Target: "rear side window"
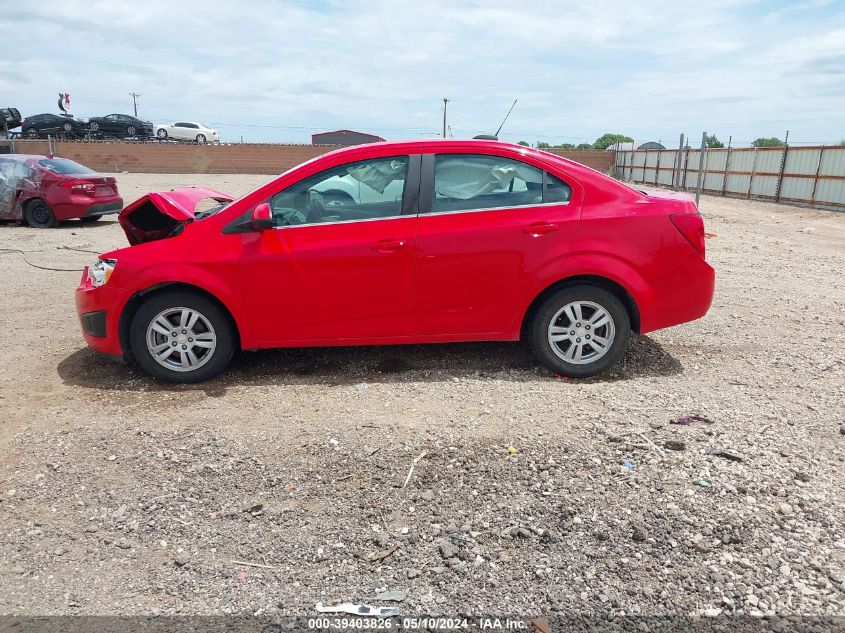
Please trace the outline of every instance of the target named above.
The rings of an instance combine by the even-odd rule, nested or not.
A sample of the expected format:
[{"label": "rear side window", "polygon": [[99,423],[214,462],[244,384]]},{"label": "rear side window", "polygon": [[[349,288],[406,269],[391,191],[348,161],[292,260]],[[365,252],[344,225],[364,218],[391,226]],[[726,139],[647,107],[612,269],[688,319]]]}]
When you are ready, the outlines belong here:
[{"label": "rear side window", "polygon": [[43,159],[38,161],[38,164],[48,170],[60,174],[84,174],[95,173],[94,171],[82,165],[68,159],[54,158],[52,159]]},{"label": "rear side window", "polygon": [[546,178],[544,198],[544,202],[549,203],[559,202],[560,203],[567,203],[571,200],[572,189],[568,184],[548,172]]},{"label": "rear side window", "polygon": [[434,191],[432,207],[433,212],[461,211],[534,206],[545,203],[568,203],[571,196],[571,187],[560,179],[540,169],[517,160],[494,156],[471,154],[442,154],[435,157]]}]

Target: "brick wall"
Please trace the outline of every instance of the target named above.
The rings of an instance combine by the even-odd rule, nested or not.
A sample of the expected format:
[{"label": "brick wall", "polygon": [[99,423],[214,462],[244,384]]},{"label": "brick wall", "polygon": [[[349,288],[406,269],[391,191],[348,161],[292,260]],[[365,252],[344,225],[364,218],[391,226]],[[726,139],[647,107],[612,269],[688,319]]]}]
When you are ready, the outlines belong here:
[{"label": "brick wall", "polygon": [[[73,160],[100,172],[111,173],[125,171],[139,173],[205,173],[278,174],[307,160],[342,146],[322,145],[243,144],[201,145],[158,143],[95,143],[54,141],[54,155]],[[576,161],[603,172],[608,172],[614,163],[613,152],[593,151],[571,151],[549,150],[554,153]],[[15,153],[44,154],[48,152],[48,141],[33,141],[15,140]]]},{"label": "brick wall", "polygon": [[612,151],[590,150],[586,151],[572,151],[556,149],[552,149],[545,150],[549,152],[583,164],[591,168],[604,173],[609,173],[615,162],[615,153]]}]

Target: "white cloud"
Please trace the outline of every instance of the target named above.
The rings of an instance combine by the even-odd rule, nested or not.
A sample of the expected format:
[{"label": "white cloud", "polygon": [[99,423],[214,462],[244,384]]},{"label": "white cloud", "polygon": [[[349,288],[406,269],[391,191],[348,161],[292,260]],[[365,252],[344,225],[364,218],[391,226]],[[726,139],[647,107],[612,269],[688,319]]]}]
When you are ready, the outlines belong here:
[{"label": "white cloud", "polygon": [[220,128],[228,138],[307,141],[313,129],[358,128],[395,138],[438,133],[443,96],[451,97],[449,124],[461,135],[495,130],[514,98],[521,100],[504,130],[511,140],[590,141],[606,131],[622,131],[638,138],[676,138],[679,130],[694,134],[703,129],[745,140],[795,127],[791,139],[839,140],[845,128],[839,63],[845,53],[845,14],[834,5],[808,1],[781,11],[775,19],[762,4],[729,0],[691,4],[667,0],[634,3],[622,0],[564,3],[549,0],[520,4],[502,1],[456,3],[443,0],[415,4],[382,0],[312,3],[264,1],[250,3],[153,0],[142,5],[74,0],[58,3],[39,0],[4,13],[4,48],[13,52],[0,57],[0,92],[26,114],[54,110],[58,92],[70,91],[75,113],[84,116],[131,110],[130,91],[140,92],[141,115],[156,119],[190,118],[229,125]]}]

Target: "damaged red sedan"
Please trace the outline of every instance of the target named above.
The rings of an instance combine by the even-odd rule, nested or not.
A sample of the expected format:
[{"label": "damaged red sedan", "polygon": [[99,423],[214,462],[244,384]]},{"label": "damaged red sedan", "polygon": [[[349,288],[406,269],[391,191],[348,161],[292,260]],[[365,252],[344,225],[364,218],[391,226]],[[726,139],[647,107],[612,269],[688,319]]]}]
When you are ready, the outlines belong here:
[{"label": "damaged red sedan", "polygon": [[11,154],[0,156],[0,220],[21,220],[35,228],[53,228],[62,220],[79,219],[85,222],[97,221],[104,215],[118,213],[124,206],[114,177],[99,173],[68,159],[47,156]]},{"label": "damaged red sedan", "polygon": [[[94,349],[124,360],[133,359],[157,379],[197,383],[223,371],[236,351],[265,348],[525,340],[545,367],[568,377],[587,377],[605,370],[624,355],[632,332],[643,333],[697,319],[708,311],[714,292],[714,271],[705,261],[704,224],[692,200],[680,194],[640,192],[584,166],[549,153],[495,141],[429,140],[370,144],[334,151],[297,167],[237,200],[210,189],[192,188],[149,194],[127,207],[118,217],[131,246],[102,255],[83,275],[75,297],[85,339]],[[211,198],[214,205],[197,211],[198,202]]]}]

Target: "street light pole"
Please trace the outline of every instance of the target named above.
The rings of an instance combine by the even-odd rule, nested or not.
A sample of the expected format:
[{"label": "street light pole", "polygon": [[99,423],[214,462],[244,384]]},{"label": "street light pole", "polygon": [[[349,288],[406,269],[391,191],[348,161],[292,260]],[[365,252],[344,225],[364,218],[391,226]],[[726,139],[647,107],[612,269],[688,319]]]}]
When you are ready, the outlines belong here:
[{"label": "street light pole", "polygon": [[447,127],[447,104],[450,99],[444,98],[443,101],[444,105],[443,110],[443,124],[442,137],[446,139]]},{"label": "street light pole", "polygon": [[141,96],[140,94],[132,92],[129,92],[130,96],[133,98],[134,116],[137,117],[138,113],[137,98]]}]

